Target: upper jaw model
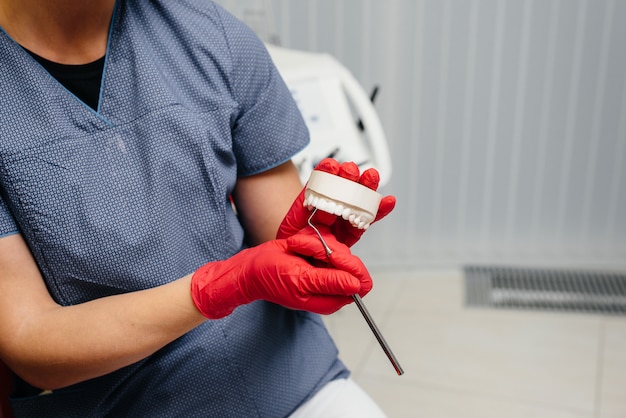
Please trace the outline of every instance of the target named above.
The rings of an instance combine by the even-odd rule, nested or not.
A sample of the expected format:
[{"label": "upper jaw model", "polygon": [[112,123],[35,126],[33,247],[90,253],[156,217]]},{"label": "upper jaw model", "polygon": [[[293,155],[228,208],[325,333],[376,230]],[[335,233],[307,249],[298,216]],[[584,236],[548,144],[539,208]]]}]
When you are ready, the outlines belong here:
[{"label": "upper jaw model", "polygon": [[382,195],[358,183],[341,177],[317,170],[312,172],[306,187],[304,204],[309,210],[316,209],[339,216],[346,220],[353,226],[359,229],[367,229],[376,216]]}]

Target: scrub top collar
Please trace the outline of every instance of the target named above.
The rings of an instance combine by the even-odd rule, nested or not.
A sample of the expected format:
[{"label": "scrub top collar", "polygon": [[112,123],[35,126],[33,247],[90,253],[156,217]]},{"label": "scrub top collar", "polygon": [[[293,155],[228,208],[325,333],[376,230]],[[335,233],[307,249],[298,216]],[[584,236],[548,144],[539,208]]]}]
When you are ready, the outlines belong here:
[{"label": "scrub top collar", "polygon": [[31,63],[42,71],[56,84],[57,88],[64,90],[68,94],[82,107],[100,119],[108,125],[114,124],[101,114],[101,107],[109,58],[112,48],[114,28],[118,20],[118,16],[120,0],[116,0],[112,13],[107,40],[107,45],[104,58],[105,60],[100,85],[98,101],[98,106],[96,110],[93,109],[85,103],[64,86],[42,65],[30,54],[28,50],[21,45],[11,37],[1,25],[0,28],[0,33],[8,38],[15,48],[20,50],[25,56],[24,60]]}]

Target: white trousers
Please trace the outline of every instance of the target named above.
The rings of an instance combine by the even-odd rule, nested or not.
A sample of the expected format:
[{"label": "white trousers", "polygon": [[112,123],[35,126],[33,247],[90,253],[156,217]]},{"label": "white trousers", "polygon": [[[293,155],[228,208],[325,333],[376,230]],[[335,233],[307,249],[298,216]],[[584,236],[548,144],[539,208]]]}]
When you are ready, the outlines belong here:
[{"label": "white trousers", "polygon": [[369,418],[385,418],[386,415],[367,393],[357,384],[352,379],[337,379],[325,385],[319,392],[306,402],[299,407],[289,418],[346,418],[350,417]]}]

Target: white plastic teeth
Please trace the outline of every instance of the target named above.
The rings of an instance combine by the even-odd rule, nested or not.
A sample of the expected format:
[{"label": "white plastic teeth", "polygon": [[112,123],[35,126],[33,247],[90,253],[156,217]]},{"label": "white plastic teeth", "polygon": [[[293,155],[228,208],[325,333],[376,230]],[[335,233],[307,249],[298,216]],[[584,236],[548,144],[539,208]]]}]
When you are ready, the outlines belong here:
[{"label": "white plastic teeth", "polygon": [[382,196],[376,192],[355,182],[327,173],[314,170],[306,186],[304,205],[310,210],[316,209],[342,217],[357,229],[367,229],[375,218]]},{"label": "white plastic teeth", "polygon": [[370,225],[374,218],[373,216],[356,208],[345,205],[340,202],[329,200],[323,196],[319,195],[315,192],[310,190],[306,190],[304,205],[311,211],[313,208],[339,216],[350,222],[351,225],[359,229],[367,229]]}]

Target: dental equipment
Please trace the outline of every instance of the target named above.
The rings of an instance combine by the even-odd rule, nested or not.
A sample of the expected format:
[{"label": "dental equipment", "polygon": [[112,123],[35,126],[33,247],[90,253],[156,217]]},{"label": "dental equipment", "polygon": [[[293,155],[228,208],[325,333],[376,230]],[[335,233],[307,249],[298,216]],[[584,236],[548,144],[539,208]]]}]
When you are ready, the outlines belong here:
[{"label": "dental equipment", "polygon": [[309,130],[311,141],[307,147],[293,157],[303,183],[307,179],[319,161],[327,157],[331,157],[341,162],[352,161],[358,165],[361,171],[371,167],[376,168],[380,176],[380,186],[387,184],[391,176],[392,168],[390,153],[381,121],[372,102],[376,89],[371,97],[347,68],[330,54],[301,51],[267,44],[267,48],[281,76],[287,84]]},{"label": "dental equipment", "polygon": [[[325,250],[328,257],[333,253],[312,221],[315,213],[319,210],[339,216],[351,223],[351,225],[360,229],[366,229],[375,218],[382,196],[375,191],[355,182],[321,171],[313,171],[306,187],[304,205],[312,212],[308,219],[308,224],[318,236]],[[399,377],[404,372],[359,295],[356,294],[352,296],[355,303]]]}]

